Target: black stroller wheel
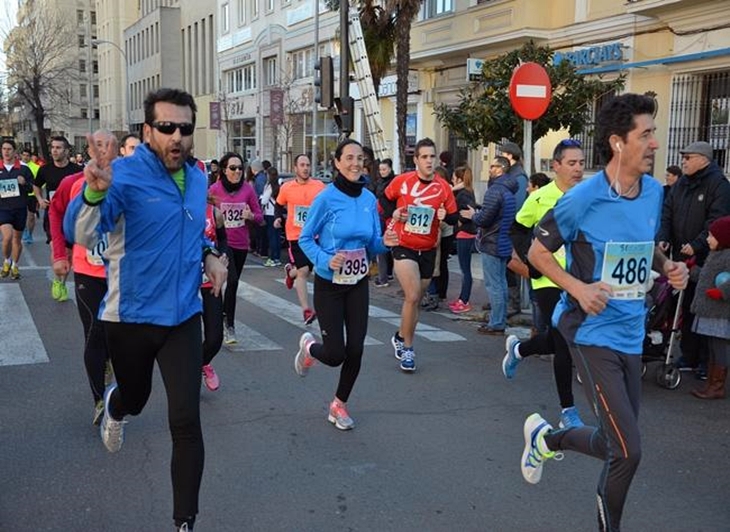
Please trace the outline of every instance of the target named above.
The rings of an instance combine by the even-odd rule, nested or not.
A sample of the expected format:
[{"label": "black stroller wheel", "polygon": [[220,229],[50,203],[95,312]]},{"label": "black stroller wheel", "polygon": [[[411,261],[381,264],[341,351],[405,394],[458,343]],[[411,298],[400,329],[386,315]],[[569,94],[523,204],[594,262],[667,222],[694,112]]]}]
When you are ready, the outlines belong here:
[{"label": "black stroller wheel", "polygon": [[656,379],[657,384],[665,388],[672,390],[677,388],[681,381],[681,373],[678,368],[672,365],[663,364],[657,368]]}]

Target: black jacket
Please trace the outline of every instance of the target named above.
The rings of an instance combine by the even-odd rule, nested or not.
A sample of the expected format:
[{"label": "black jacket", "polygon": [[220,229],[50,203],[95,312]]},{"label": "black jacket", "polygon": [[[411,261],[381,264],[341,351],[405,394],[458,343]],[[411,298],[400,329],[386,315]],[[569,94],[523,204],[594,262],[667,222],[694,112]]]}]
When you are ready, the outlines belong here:
[{"label": "black jacket", "polygon": [[[463,188],[455,191],[455,198],[458,211],[464,210],[470,207],[474,208],[476,210],[477,206],[474,193]],[[470,234],[476,234],[477,228],[471,219],[465,218],[459,216],[458,221],[457,231],[463,231]]]},{"label": "black jacket", "polygon": [[681,247],[688,243],[693,247],[699,266],[703,263],[709,251],[706,240],[710,223],[720,217],[730,214],[730,183],[725,177],[719,166],[714,161],[692,176],[682,175],[664,198],[661,226],[657,241],[669,242],[673,259],[682,260],[686,258],[680,252]]}]

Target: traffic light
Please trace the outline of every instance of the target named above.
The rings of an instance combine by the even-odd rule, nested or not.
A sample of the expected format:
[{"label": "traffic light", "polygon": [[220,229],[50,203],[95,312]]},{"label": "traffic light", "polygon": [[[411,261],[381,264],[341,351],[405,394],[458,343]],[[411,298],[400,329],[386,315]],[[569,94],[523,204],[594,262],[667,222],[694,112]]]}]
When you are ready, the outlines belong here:
[{"label": "traffic light", "polygon": [[334,101],[334,78],[332,57],[328,56],[324,56],[320,58],[320,105],[326,109],[333,107]]},{"label": "traffic light", "polygon": [[348,135],[353,132],[354,124],[354,99],[349,96],[342,98],[335,98],[334,102],[337,108],[337,112],[334,117],[337,126],[341,133]]},{"label": "traffic light", "polygon": [[313,81],[314,89],[314,103],[320,104],[322,100],[322,89],[321,70],[322,58],[320,58],[314,66],[314,77]]}]

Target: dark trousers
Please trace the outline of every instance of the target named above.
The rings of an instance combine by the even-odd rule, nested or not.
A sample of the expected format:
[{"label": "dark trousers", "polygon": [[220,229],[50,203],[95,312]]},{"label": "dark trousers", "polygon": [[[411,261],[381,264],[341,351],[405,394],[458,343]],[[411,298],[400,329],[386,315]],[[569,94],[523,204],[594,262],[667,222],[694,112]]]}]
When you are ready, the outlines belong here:
[{"label": "dark trousers", "polygon": [[446,299],[447,295],[448,285],[449,280],[448,261],[452,244],[454,240],[454,235],[441,237],[439,248],[439,275],[432,278],[428,290],[428,294],[437,295],[441,299]]},{"label": "dark trousers", "polygon": [[204,335],[203,342],[203,365],[208,365],[219,351],[223,341],[223,299],[221,294],[214,296],[212,292],[212,288],[201,288],[201,293],[203,305],[203,316],[202,314]]},{"label": "dark trousers", "polygon": [[79,273],[74,274],[77,309],[83,326],[85,339],[84,348],[84,364],[95,404],[102,399],[105,387],[105,376],[106,362],[109,357],[104,329],[101,321],[97,318],[100,305],[107,291],[106,278],[93,277]]},{"label": "dark trousers", "polygon": [[568,408],[574,406],[574,399],[572,391],[572,358],[567,343],[558,329],[552,326],[552,314],[560,298],[561,290],[557,288],[542,288],[534,291],[535,298],[542,314],[547,317],[548,325],[547,331],[536,335],[528,340],[520,343],[519,348],[520,356],[525,357],[540,354],[554,354],[553,361],[554,375],[560,402],[562,408]]},{"label": "dark trousers", "polygon": [[198,512],[198,496],[204,464],[204,448],[199,409],[202,359],[200,314],[197,314],[181,324],[170,327],[144,324],[104,322],[110,356],[113,364],[118,386],[110,397],[110,412],[112,417],[119,420],[126,415],[138,415],[150,397],[154,362],[157,361],[167,395],[169,428],[172,436],[172,452],[171,469],[174,508],[173,517],[176,521],[193,521]]},{"label": "dark trousers", "polygon": [[262,257],[268,256],[269,250],[269,243],[268,238],[267,229],[265,225],[255,225],[253,231],[249,231],[256,233],[256,246],[255,248],[258,254]]},{"label": "dark trousers", "polygon": [[268,248],[269,256],[271,259],[276,261],[281,260],[281,229],[274,227],[275,215],[265,215],[266,229],[268,244]]},{"label": "dark trousers", "polygon": [[682,320],[680,345],[683,361],[690,366],[696,366],[702,363],[707,363],[707,347],[705,337],[692,331],[695,316],[690,311],[691,304],[695,294],[697,284],[693,282],[688,282],[683,298],[682,305]]},{"label": "dark trousers", "polygon": [[347,402],[360,370],[368,321],[369,290],[368,277],[364,278],[354,285],[338,285],[315,275],[313,301],[322,335],[323,343],[313,344],[310,348],[310,354],[324,364],[333,367],[342,366],[336,397],[343,402]]},{"label": "dark trousers", "polygon": [[227,327],[235,327],[236,297],[239,279],[246,261],[248,251],[239,249],[229,248],[231,255],[229,259],[228,275],[227,284],[223,300],[223,308]]},{"label": "dark trousers", "polygon": [[474,239],[470,238],[462,239],[460,238],[456,240],[457,251],[457,255],[462,275],[462,284],[459,298],[462,302],[467,303],[469,302],[472,289],[473,279],[471,269],[471,263],[474,246]]},{"label": "dark trousers", "polygon": [[550,450],[571,450],[603,460],[605,464],[598,482],[598,518],[600,530],[610,532],[620,530],[620,522],[628,490],[641,459],[641,446],[638,422],[641,387],[642,360],[640,355],[627,355],[606,348],[587,346],[570,346],[571,353],[577,364],[578,370],[583,379],[583,388],[589,401],[598,417],[598,427],[585,427],[550,431],[544,438]]}]

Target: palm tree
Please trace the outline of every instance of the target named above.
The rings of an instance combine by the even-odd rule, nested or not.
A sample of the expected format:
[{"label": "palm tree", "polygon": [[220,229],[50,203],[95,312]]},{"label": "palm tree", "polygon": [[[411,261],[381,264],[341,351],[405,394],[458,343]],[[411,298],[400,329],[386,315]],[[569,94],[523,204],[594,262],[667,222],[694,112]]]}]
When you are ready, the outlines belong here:
[{"label": "palm tree", "polygon": [[406,131],[406,124],[408,89],[408,79],[410,56],[410,35],[412,22],[420,10],[422,0],[388,0],[387,11],[393,15],[396,25],[396,117],[398,140],[399,160],[402,168],[405,163]]},{"label": "palm tree", "polygon": [[365,0],[360,8],[360,19],[374,87],[376,94],[378,93],[381,80],[387,73],[390,68],[395,49],[395,18],[381,6],[375,4],[375,0]]}]

